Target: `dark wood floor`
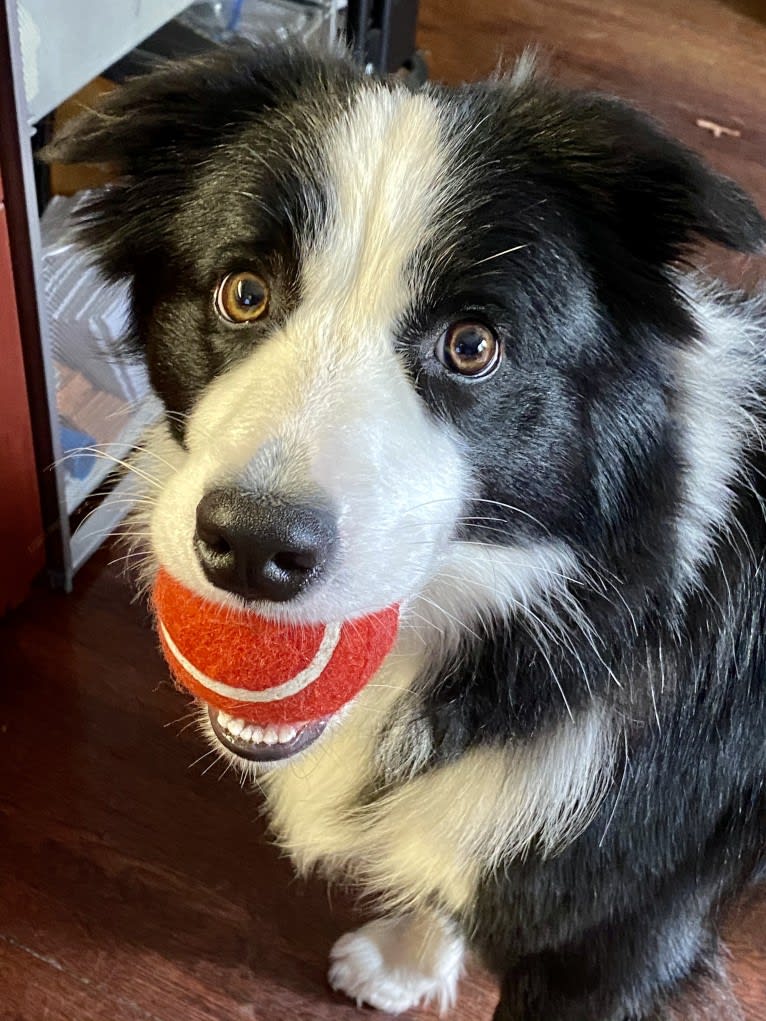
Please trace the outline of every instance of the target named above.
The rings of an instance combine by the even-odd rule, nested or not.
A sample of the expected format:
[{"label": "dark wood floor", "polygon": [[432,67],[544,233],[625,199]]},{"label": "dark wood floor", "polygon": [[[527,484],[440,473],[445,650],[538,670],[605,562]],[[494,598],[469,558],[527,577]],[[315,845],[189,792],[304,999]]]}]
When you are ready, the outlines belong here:
[{"label": "dark wood floor", "polygon": [[[0,1021],[322,1021],[366,1016],[328,990],[324,981],[328,946],[356,917],[350,900],[317,883],[299,884],[265,838],[257,792],[243,790],[204,755],[205,747],[191,729],[184,730],[185,701],[169,687],[146,617],[104,552],[84,570],[70,598],[39,589],[17,613],[0,623]],[[421,43],[430,52],[433,75],[458,81],[493,69],[501,49],[509,56],[530,41],[547,47],[554,67],[570,81],[614,91],[647,106],[678,134],[766,201],[766,18],[756,1],[666,0],[587,3],[571,0],[422,0]],[[766,900],[754,894],[728,923],[732,968],[748,1021],[766,1021]],[[474,969],[465,983],[455,1021],[486,1021],[492,1016],[493,982]],[[700,119],[728,129],[719,138]],[[735,272],[755,266],[736,263]]]}]

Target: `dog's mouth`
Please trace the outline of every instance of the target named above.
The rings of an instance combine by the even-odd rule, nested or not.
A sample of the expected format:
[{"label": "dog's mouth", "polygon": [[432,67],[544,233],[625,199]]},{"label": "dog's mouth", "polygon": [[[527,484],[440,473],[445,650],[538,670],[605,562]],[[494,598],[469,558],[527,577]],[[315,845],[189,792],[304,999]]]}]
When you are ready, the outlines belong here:
[{"label": "dog's mouth", "polygon": [[298,724],[270,724],[265,727],[249,723],[245,720],[208,706],[208,714],[213,733],[226,750],[245,760],[253,762],[272,762],[287,759],[306,749],[321,736],[331,717]]}]

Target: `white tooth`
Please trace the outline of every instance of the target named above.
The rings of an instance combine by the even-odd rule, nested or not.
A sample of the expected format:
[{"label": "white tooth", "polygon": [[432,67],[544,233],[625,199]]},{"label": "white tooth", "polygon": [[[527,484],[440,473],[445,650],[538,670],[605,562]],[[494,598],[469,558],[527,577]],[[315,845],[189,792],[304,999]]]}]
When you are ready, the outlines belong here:
[{"label": "white tooth", "polygon": [[294,739],[297,733],[296,728],[290,725],[281,725],[278,730],[278,739],[280,743],[286,743]]},{"label": "white tooth", "polygon": [[246,723],[243,719],[235,718],[229,721],[226,727],[227,731],[235,737],[239,736],[246,725]]},{"label": "white tooth", "polygon": [[231,715],[223,711],[219,711],[218,716],[218,723],[224,726],[228,724],[232,719]]},{"label": "white tooth", "polygon": [[240,739],[246,741],[252,740],[251,739],[254,727],[248,725],[243,728],[239,735]]},{"label": "white tooth", "polygon": [[270,724],[264,729],[263,740],[267,745],[272,745],[279,742],[279,736],[277,728],[273,725]]},{"label": "white tooth", "polygon": [[252,734],[250,740],[254,743],[261,743],[263,740],[263,729],[259,726],[253,726],[252,730]]}]

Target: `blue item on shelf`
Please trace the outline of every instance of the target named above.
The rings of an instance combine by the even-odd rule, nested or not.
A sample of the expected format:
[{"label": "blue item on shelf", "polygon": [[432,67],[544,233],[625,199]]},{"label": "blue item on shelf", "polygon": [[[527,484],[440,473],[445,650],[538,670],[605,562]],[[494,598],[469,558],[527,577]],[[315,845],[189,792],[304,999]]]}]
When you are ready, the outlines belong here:
[{"label": "blue item on shelf", "polygon": [[73,477],[80,480],[85,479],[92,470],[96,455],[91,451],[80,449],[86,447],[93,447],[96,442],[93,437],[68,426],[60,424],[60,433],[63,451],[66,458],[64,465],[67,472]]}]

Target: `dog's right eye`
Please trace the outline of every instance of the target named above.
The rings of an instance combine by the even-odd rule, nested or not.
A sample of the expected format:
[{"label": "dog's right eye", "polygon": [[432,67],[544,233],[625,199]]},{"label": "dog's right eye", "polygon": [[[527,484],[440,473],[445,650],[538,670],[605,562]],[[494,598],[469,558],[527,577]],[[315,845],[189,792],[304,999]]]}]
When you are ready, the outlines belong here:
[{"label": "dog's right eye", "polygon": [[214,296],[215,309],[220,318],[233,325],[246,325],[263,317],[268,312],[270,293],[268,283],[257,274],[247,271],[229,273],[217,285]]},{"label": "dog's right eye", "polygon": [[502,351],[500,343],[494,332],[484,323],[473,321],[459,321],[452,324],[439,339],[435,348],[436,357],[449,371],[466,377],[481,378],[491,375],[500,363]]}]

